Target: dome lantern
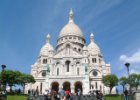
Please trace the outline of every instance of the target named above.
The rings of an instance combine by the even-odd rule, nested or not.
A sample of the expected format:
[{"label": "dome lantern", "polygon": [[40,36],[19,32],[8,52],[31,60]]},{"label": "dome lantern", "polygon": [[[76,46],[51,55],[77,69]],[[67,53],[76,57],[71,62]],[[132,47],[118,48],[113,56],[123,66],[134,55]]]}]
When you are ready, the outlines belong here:
[{"label": "dome lantern", "polygon": [[46,42],[49,43],[50,43],[50,41],[51,37],[49,33],[48,33],[47,37],[45,38],[47,38]]},{"label": "dome lantern", "polygon": [[90,35],[90,41],[93,42],[94,42],[94,36],[92,32]]},{"label": "dome lantern", "polygon": [[74,14],[72,10],[72,8],[69,13],[69,23],[73,23],[74,22],[73,19]]}]

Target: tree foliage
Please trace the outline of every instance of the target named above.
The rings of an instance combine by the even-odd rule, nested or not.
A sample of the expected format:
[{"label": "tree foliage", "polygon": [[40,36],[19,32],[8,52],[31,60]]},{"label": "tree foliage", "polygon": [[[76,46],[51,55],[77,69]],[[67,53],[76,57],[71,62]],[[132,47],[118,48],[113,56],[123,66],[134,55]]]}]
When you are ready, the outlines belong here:
[{"label": "tree foliage", "polygon": [[18,78],[18,84],[22,86],[23,88],[23,92],[25,89],[25,85],[28,83],[35,83],[35,80],[33,76],[31,75],[25,74],[21,74]]},{"label": "tree foliage", "polygon": [[118,81],[119,81],[116,75],[112,74],[104,76],[103,75],[102,83],[103,81],[104,85],[110,88],[110,95],[111,93],[111,92],[114,86],[118,85]]},{"label": "tree foliage", "polygon": [[10,91],[12,91],[12,86],[16,85],[20,85],[23,86],[23,90],[25,88],[25,84],[28,83],[35,83],[34,77],[31,75],[25,74],[18,71],[9,70],[5,70],[1,72],[0,75],[0,79],[2,84],[6,86],[6,85],[10,86]]},{"label": "tree foliage", "polygon": [[130,86],[131,87],[135,87],[136,89],[137,91],[137,89],[140,84],[140,74],[136,74],[134,73],[130,75],[129,76],[129,80],[128,78],[129,82],[128,82]]},{"label": "tree foliage", "polygon": [[128,84],[128,78],[124,77],[121,77],[119,80],[120,85],[122,85],[123,89],[123,93],[124,91],[125,85]]}]

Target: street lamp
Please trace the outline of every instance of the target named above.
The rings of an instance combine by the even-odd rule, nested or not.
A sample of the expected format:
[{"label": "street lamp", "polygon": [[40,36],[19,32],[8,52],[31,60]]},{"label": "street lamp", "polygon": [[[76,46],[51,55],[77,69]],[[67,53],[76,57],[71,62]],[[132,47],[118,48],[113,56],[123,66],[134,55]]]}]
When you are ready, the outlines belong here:
[{"label": "street lamp", "polygon": [[[6,67],[6,65],[1,65],[2,70],[1,75],[2,79],[1,77],[0,84],[1,91],[0,89],[0,91],[4,93],[5,91],[6,93],[6,84],[3,83],[3,73]],[[2,94],[1,96],[0,94],[0,100],[6,100],[7,96],[6,98],[6,94]]]},{"label": "street lamp", "polygon": [[130,63],[126,62],[125,65],[127,69],[128,75],[129,78],[129,69]]},{"label": "street lamp", "polygon": [[[128,75],[128,82],[129,80],[129,74],[130,76],[129,69],[130,63],[126,62],[125,65],[127,69]],[[129,89],[130,95],[132,93],[131,89],[131,85],[129,84],[130,85]]]},{"label": "street lamp", "polygon": [[2,69],[3,72],[6,67],[6,65],[1,65]]}]

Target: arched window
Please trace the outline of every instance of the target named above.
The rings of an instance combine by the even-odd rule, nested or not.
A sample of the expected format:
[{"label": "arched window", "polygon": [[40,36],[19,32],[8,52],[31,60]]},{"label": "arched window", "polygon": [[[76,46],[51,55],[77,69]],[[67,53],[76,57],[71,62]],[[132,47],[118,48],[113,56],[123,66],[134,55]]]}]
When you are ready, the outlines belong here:
[{"label": "arched window", "polygon": [[96,89],[98,89],[98,85],[96,81],[95,85],[96,83]]},{"label": "arched window", "polygon": [[92,85],[92,89],[94,89],[94,85]]},{"label": "arched window", "polygon": [[59,68],[57,68],[57,77],[59,74]]},{"label": "arched window", "polygon": [[43,59],[43,64],[46,64],[47,63],[47,59]]},{"label": "arched window", "polygon": [[96,58],[92,58],[92,63],[96,63]]},{"label": "arched window", "polygon": [[79,75],[79,68],[77,68],[77,75]]},{"label": "arched window", "polygon": [[42,83],[40,83],[40,92],[42,95]]},{"label": "arched window", "polygon": [[80,52],[81,50],[79,47],[78,51]]},{"label": "arched window", "polygon": [[66,71],[69,72],[69,69],[70,61],[66,61]]},{"label": "arched window", "polygon": [[100,84],[100,91],[102,91],[102,86]]}]

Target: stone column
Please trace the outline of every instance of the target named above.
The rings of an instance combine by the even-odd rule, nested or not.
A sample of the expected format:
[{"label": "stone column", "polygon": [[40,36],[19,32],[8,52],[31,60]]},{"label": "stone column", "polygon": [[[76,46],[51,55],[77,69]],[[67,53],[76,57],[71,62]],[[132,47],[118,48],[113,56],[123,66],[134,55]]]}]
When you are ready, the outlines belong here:
[{"label": "stone column", "polygon": [[63,90],[63,83],[59,83],[59,92],[62,88]]},{"label": "stone column", "polygon": [[71,93],[74,93],[74,85],[75,84],[71,83]]}]

